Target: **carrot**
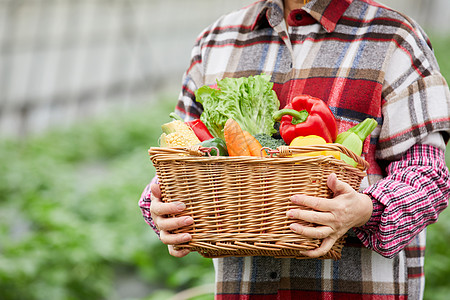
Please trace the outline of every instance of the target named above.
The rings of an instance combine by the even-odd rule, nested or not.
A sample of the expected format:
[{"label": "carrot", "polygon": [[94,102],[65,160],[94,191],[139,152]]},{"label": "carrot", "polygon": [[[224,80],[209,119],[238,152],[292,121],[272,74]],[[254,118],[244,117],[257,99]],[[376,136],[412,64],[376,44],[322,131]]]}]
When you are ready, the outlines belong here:
[{"label": "carrot", "polygon": [[224,129],[224,135],[225,141],[229,155],[230,156],[251,156],[249,149],[248,144],[244,135],[244,133],[239,124],[234,120],[230,118],[225,124]]},{"label": "carrot", "polygon": [[262,146],[258,140],[252,135],[247,131],[244,130],[244,134],[251,156],[260,156],[262,152],[263,157],[264,155],[265,157],[266,153],[265,151],[261,151]]},{"label": "carrot", "polygon": [[[242,129],[236,121],[232,119],[228,119],[224,127],[224,136],[229,156],[260,156],[262,147],[259,141],[252,135],[248,132]],[[263,151],[263,155],[266,155],[265,151]]]}]

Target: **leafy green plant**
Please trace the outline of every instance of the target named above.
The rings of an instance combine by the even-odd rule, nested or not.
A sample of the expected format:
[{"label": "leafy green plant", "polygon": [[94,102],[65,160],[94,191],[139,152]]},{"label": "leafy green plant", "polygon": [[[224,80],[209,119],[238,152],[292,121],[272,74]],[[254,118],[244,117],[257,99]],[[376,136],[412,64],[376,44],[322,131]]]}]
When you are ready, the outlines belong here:
[{"label": "leafy green plant", "polygon": [[429,226],[427,230],[427,244],[425,262],[425,269],[426,285],[424,298],[432,300],[447,299],[450,293],[450,287],[448,284],[448,280],[450,277],[450,250],[448,246],[448,242],[450,239],[450,210],[446,209],[440,216],[438,222]]},{"label": "leafy green plant", "polygon": [[[448,207],[439,217],[439,221],[435,224],[430,225],[427,230],[427,245],[425,259],[425,274],[426,279],[424,300],[447,299],[450,292],[450,288],[448,284],[448,278],[450,278],[450,248],[447,246],[450,239],[450,210]],[[443,75],[448,83],[450,82],[450,60],[448,54],[448,50],[450,47],[450,36],[431,36],[431,40],[434,48],[435,54]],[[446,161],[447,167],[450,167],[450,142],[446,150]]]},{"label": "leafy green plant", "polygon": [[169,120],[168,114],[173,108],[173,102],[161,101],[145,110],[130,112],[119,117],[114,113],[109,117],[78,125],[66,130],[58,130],[24,140],[3,140],[0,144],[0,228],[0,299],[120,299],[123,295],[116,289],[117,273],[124,269],[131,269],[131,273],[146,287],[149,293],[160,291],[171,294],[188,287],[212,281],[212,262],[194,253],[183,259],[172,258],[142,217],[137,202],[142,190],[154,175],[154,170],[148,157],[147,150],[151,145],[156,145],[160,134],[160,124]]}]

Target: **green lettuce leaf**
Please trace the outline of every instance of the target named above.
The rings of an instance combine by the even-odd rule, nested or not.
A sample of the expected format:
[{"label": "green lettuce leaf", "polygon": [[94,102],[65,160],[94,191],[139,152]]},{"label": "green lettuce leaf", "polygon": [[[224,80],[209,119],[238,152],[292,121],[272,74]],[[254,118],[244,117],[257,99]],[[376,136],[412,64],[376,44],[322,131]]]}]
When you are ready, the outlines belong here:
[{"label": "green lettuce leaf", "polygon": [[280,104],[276,94],[273,90],[273,84],[270,80],[270,75],[262,74],[248,77],[232,78],[226,78],[217,81],[217,90],[208,86],[203,86],[195,92],[196,100],[201,103],[204,109],[200,118],[210,131],[214,137],[224,138],[223,133],[223,129],[227,120],[231,118],[238,122],[242,129],[247,131],[253,135],[260,133],[271,135],[276,132],[272,116],[279,108]]}]

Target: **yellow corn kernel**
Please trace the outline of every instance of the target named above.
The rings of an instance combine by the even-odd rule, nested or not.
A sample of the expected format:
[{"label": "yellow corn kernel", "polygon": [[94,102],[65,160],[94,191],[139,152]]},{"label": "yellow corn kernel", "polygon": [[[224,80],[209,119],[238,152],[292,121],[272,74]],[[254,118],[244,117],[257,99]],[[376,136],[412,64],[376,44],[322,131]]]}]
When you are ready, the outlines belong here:
[{"label": "yellow corn kernel", "polygon": [[175,120],[173,121],[162,125],[162,129],[164,133],[161,135],[160,142],[161,146],[166,147],[183,147],[195,145],[201,142],[197,137],[192,129],[186,124],[183,121]]}]

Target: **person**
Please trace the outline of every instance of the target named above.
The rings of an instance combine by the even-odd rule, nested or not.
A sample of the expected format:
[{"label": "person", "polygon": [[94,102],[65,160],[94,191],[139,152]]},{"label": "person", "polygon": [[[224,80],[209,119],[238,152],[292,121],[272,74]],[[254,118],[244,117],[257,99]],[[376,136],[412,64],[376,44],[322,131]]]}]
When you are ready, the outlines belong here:
[{"label": "person", "polygon": [[[371,164],[358,193],[331,174],[327,184],[334,193],[333,200],[294,195],[291,202],[314,208],[316,212],[294,209],[287,213],[293,222],[291,229],[301,235],[323,238],[323,244],[315,250],[302,253],[312,259],[299,259],[264,257],[232,257],[213,259],[216,275],[215,299],[422,299],[424,289],[424,256],[426,237],[426,226],[437,221],[439,213],[447,207],[450,193],[450,182],[444,154],[450,131],[450,95],[448,87],[440,71],[429,40],[422,28],[411,18],[371,0],[268,0],[256,2],[221,17],[200,34],[193,48],[190,65],[183,77],[182,91],[175,111],[186,120],[197,118],[202,114],[202,106],[195,101],[194,91],[204,85],[213,86],[219,78],[269,74],[282,107],[298,94],[307,94],[323,99],[335,115],[340,133],[369,117],[376,119],[378,126],[364,143],[363,157]],[[192,237],[188,234],[170,234],[171,230],[192,224],[192,217],[170,218],[165,216],[184,210],[184,203],[163,203],[157,180],[153,179],[143,192],[139,203],[145,219],[159,235],[171,255],[183,258],[189,250],[175,250],[174,245],[189,241]],[[348,235],[339,261],[314,259],[327,252],[335,240],[344,234]],[[302,227],[296,220],[312,221],[321,225],[315,228]]]}]

